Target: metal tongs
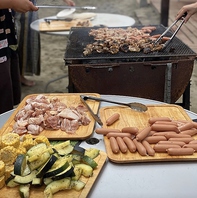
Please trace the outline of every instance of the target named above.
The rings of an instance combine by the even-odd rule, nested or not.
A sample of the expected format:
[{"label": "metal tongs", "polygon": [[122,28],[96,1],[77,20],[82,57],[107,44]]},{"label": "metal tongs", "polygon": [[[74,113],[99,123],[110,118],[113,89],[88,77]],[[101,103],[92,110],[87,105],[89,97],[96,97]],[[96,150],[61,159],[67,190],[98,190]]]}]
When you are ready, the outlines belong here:
[{"label": "metal tongs", "polygon": [[97,114],[95,114],[86,102],[86,101],[83,95],[80,95],[80,98],[83,103],[86,107],[96,122],[101,126],[103,125],[102,121],[101,120]]},{"label": "metal tongs", "polygon": [[71,6],[57,5],[36,5],[36,7],[41,8],[54,8],[67,9],[71,9],[76,8],[74,9],[89,10],[93,10],[97,9],[97,7],[91,6],[86,6],[82,7],[76,6]]},{"label": "metal tongs", "polygon": [[181,22],[180,23],[177,28],[174,32],[172,36],[171,36],[169,40],[164,43],[162,49],[165,49],[167,46],[173,39],[176,35],[177,33],[180,29],[184,23],[185,22],[185,18],[187,14],[188,13],[183,13],[185,14],[178,19],[173,22],[160,36],[154,43],[154,45],[157,45],[165,35],[173,26],[177,24],[177,22]]}]

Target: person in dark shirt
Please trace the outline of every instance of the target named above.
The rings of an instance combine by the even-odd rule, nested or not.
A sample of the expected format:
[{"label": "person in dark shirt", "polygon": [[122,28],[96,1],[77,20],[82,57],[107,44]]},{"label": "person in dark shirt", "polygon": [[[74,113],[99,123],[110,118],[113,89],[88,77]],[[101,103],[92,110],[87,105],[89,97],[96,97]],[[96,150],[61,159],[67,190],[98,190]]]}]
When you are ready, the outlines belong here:
[{"label": "person in dark shirt", "polygon": [[29,0],[16,0],[12,1],[6,0],[1,0],[0,3],[0,114],[10,110],[16,105],[20,103],[21,97],[21,91],[19,65],[17,49],[17,41],[14,20],[12,13],[12,9],[19,12],[36,11],[39,9],[33,5]]}]

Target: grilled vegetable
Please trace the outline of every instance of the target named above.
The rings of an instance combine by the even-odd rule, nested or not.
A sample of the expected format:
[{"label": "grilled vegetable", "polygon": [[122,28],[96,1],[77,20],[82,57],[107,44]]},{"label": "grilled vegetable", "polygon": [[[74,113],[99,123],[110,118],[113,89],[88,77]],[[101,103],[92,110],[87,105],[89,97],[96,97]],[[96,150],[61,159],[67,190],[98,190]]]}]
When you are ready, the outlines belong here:
[{"label": "grilled vegetable", "polygon": [[32,184],[32,185],[37,186],[41,186],[42,184],[42,178],[39,178],[35,177],[34,179],[33,177]]},{"label": "grilled vegetable", "polygon": [[4,175],[0,177],[0,190],[3,186],[4,188],[5,182],[5,176]]},{"label": "grilled vegetable", "polygon": [[30,185],[28,184],[24,185],[20,185],[19,189],[20,197],[23,198],[29,198],[30,192]]},{"label": "grilled vegetable", "polygon": [[50,169],[45,173],[43,177],[45,178],[48,177],[52,177],[62,172],[67,169],[69,165],[68,161],[67,161],[64,159],[58,159],[51,168],[52,169]]},{"label": "grilled vegetable", "polygon": [[19,155],[18,155],[14,164],[14,174],[19,175],[23,175],[23,173],[25,169],[27,164],[26,155],[22,154],[21,154]]},{"label": "grilled vegetable", "polygon": [[59,191],[63,190],[70,189],[70,187],[71,179],[69,178],[65,178],[63,179],[54,181],[47,185],[47,186],[44,191],[45,198],[46,197],[50,197],[51,195],[52,194],[53,194]]},{"label": "grilled vegetable", "polygon": [[8,134],[4,134],[1,139],[1,146],[3,147],[10,146],[14,146],[12,147],[17,148],[20,144],[20,136],[18,134],[14,133],[6,133]]},{"label": "grilled vegetable", "polygon": [[94,161],[95,160],[90,157],[85,155],[85,156],[82,157],[82,162],[90,166],[94,169],[99,165]]},{"label": "grilled vegetable", "polygon": [[46,164],[46,162],[50,157],[50,153],[48,152],[43,153],[37,160],[36,160],[30,163],[29,162],[29,166],[31,170],[31,171],[36,169],[43,165],[45,162]]},{"label": "grilled vegetable", "polygon": [[11,175],[10,176],[5,182],[6,186],[11,187],[15,187],[19,185],[19,184],[14,181],[15,176]]},{"label": "grilled vegetable", "polygon": [[51,155],[47,162],[40,168],[37,174],[38,179],[39,178],[43,177],[44,174],[52,167],[55,162],[56,162],[57,158],[55,155]]},{"label": "grilled vegetable", "polygon": [[4,175],[5,171],[5,164],[1,159],[0,161],[0,177]]},{"label": "grilled vegetable", "polygon": [[33,178],[37,177],[36,176],[37,171],[35,170],[33,171],[29,174],[30,175],[24,176],[17,175],[14,177],[14,181],[17,183],[22,184],[28,184],[32,182]]},{"label": "grilled vegetable", "polygon": [[72,176],[70,175],[74,176],[74,167],[71,165],[66,168],[68,169],[66,169],[60,173],[55,175],[55,176],[52,177],[52,179],[57,180],[63,179],[64,178]]},{"label": "grilled vegetable", "polygon": [[93,174],[93,168],[91,166],[84,164],[79,164],[75,165],[75,167],[83,169],[82,170],[82,175],[86,177],[91,177]]},{"label": "grilled vegetable", "polygon": [[75,191],[80,191],[81,190],[85,187],[85,183],[79,180],[77,181],[72,180],[71,183],[71,188],[77,190]]},{"label": "grilled vegetable", "polygon": [[84,155],[85,155],[93,159],[97,157],[99,154],[100,152],[101,151],[95,148],[88,148],[90,149],[86,149]]}]

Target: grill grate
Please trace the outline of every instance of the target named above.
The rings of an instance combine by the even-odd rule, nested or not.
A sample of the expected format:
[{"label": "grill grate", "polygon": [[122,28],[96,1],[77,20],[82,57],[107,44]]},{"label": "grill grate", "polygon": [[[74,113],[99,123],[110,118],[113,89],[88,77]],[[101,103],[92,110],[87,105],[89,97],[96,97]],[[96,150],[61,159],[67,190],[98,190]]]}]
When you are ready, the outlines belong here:
[{"label": "grill grate", "polygon": [[[69,39],[65,54],[65,60],[69,61],[70,60],[100,60],[100,61],[108,59],[113,60],[123,59],[127,60],[129,59],[134,61],[157,60],[162,60],[174,59],[182,57],[187,58],[191,57],[194,58],[196,57],[196,53],[192,50],[185,44],[179,39],[176,36],[172,41],[166,48],[166,49],[161,52],[154,52],[147,54],[142,53],[144,52],[120,52],[116,54],[104,53],[99,54],[99,53],[94,52],[91,54],[87,56],[83,56],[83,51],[87,44],[93,43],[95,41],[94,40],[93,36],[89,36],[89,32],[92,28],[97,29],[101,27],[91,27],[81,28],[73,27],[70,32]],[[157,28],[154,32],[154,34],[159,34],[163,33],[166,29],[163,25],[156,25],[156,29]],[[165,35],[171,37],[172,34],[173,33],[169,32]],[[173,52],[169,52],[172,47],[175,49]],[[139,29],[144,26],[134,26]],[[119,27],[122,28],[127,28],[125,27]]]}]

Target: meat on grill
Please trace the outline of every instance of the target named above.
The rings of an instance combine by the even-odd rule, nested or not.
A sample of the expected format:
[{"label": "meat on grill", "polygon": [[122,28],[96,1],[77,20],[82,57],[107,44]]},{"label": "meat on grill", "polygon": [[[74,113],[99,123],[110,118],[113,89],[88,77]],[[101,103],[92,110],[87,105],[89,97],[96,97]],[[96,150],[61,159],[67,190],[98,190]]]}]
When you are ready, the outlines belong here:
[{"label": "meat on grill", "polygon": [[155,36],[151,36],[150,33],[157,29],[153,26],[149,26],[151,27],[144,27],[140,29],[129,27],[125,29],[123,28],[107,28],[91,29],[89,33],[89,36],[93,36],[94,38],[94,42],[87,45],[84,49],[83,54],[86,56],[93,53],[93,52],[100,53],[108,53],[115,54],[119,52],[120,51],[125,52],[125,53],[129,51],[132,52],[138,52],[143,51],[144,53],[148,53],[154,51],[158,51],[162,50],[164,44],[160,43],[155,45],[154,42],[157,38],[160,35]]}]

